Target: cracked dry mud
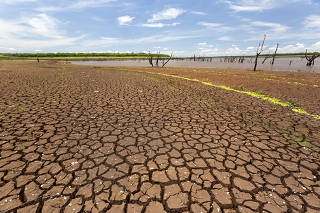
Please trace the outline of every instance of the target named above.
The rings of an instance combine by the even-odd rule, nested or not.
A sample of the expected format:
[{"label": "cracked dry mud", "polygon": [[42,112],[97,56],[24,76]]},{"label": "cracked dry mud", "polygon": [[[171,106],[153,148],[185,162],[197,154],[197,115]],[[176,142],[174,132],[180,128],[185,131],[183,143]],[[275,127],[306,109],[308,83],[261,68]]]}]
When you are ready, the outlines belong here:
[{"label": "cracked dry mud", "polygon": [[[0,68],[0,144],[1,148],[0,171],[0,212],[211,212],[320,212],[320,200],[319,121],[294,113],[288,109],[243,95],[208,87],[192,82],[140,73],[120,71],[115,69],[59,65],[52,63],[11,62],[6,64],[2,62]],[[292,136],[301,137],[310,144],[309,148],[297,146]]]}]

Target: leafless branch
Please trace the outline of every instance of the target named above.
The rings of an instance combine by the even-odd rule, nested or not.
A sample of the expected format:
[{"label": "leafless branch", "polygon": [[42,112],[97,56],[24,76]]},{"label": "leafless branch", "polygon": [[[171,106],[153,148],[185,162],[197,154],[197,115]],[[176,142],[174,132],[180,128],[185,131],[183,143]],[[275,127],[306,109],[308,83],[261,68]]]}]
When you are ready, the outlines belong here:
[{"label": "leafless branch", "polygon": [[173,54],[172,52],[169,58],[168,58],[166,62],[165,63],[163,59],[163,62],[162,69],[172,58]]}]

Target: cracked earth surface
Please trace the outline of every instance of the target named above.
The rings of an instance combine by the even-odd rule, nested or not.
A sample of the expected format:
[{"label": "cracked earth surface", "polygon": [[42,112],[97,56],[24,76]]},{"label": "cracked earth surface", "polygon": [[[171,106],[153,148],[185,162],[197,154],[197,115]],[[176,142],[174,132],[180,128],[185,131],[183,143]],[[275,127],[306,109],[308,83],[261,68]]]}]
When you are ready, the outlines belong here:
[{"label": "cracked earth surface", "polygon": [[[319,155],[320,121],[300,115],[280,106],[275,106],[247,96],[204,86],[197,83],[129,71],[120,71],[115,68],[107,68],[72,66],[51,63],[17,62],[1,62],[0,71],[0,145],[1,149],[0,170],[0,212],[186,212],[320,212],[320,166]],[[294,137],[300,138],[311,146],[298,146]]]}]

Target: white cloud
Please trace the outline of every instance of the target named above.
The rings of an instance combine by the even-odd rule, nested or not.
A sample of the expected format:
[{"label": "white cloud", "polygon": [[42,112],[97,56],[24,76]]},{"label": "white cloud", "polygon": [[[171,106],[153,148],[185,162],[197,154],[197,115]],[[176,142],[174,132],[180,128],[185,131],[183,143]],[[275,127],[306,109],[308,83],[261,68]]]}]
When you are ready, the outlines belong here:
[{"label": "white cloud", "polygon": [[224,52],[224,54],[229,55],[242,55],[246,54],[247,50],[242,50],[238,47],[234,46],[230,48],[227,48]]},{"label": "white cloud", "polygon": [[[289,53],[304,52],[306,48],[304,44],[300,43],[295,43],[297,44],[292,44],[281,47],[281,45],[278,50],[278,53]],[[272,48],[268,48],[270,49],[268,50],[273,52],[275,49],[275,47],[271,47]]]},{"label": "white cloud", "polygon": [[159,23],[152,23],[142,24],[141,26],[145,27],[156,28],[160,28],[168,26],[175,26],[181,23],[176,22],[174,23],[169,24]]},{"label": "white cloud", "polygon": [[223,2],[227,3],[229,6],[229,8],[237,12],[247,12],[260,11],[272,9],[279,6],[287,4],[291,4],[296,2],[300,2],[309,4],[313,1],[311,0],[280,0],[282,1],[276,0],[223,0]]},{"label": "white cloud", "polygon": [[35,2],[39,0],[2,0],[3,3],[8,4],[13,4],[22,3]]},{"label": "white cloud", "polygon": [[175,19],[182,14],[186,12],[182,9],[176,8],[169,8],[160,12],[153,14],[151,19],[148,19],[148,22],[154,22],[162,20],[168,20]]},{"label": "white cloud", "polygon": [[218,55],[220,54],[220,50],[217,48],[204,48],[200,47],[197,52],[202,56]]},{"label": "white cloud", "polygon": [[[242,48],[237,45],[231,45],[231,47],[219,48],[204,42],[203,45],[199,45],[198,50],[197,52],[201,55],[206,56],[211,56],[232,55],[254,55],[257,47],[251,46],[244,48]],[[282,47],[281,43],[277,53],[298,53],[305,52],[306,48],[310,52],[316,51],[320,51],[320,41],[308,46],[302,43],[298,43],[286,45]],[[273,53],[275,49],[275,45],[271,47],[266,47],[265,49],[265,53]]]},{"label": "white cloud", "polygon": [[253,55],[255,50],[255,48],[254,47],[250,47],[243,49],[242,49],[237,45],[231,45],[231,47],[222,48],[218,47],[216,47],[213,45],[209,44],[205,42],[201,42],[203,43],[198,43],[199,46],[197,50],[197,54],[204,56],[213,56],[232,55]]},{"label": "white cloud", "polygon": [[93,8],[102,6],[108,3],[116,1],[117,0],[79,0],[75,2],[70,6],[70,7],[78,9],[84,8],[88,8],[93,7]]},{"label": "white cloud", "polygon": [[2,49],[6,51],[11,51],[9,52],[13,51],[17,51],[17,49],[9,47],[1,47],[0,45],[0,49]]},{"label": "white cloud", "polygon": [[215,46],[210,44],[209,44],[206,42],[201,42],[197,44],[201,47],[199,48],[209,48],[207,47],[212,48]]},{"label": "white cloud", "polygon": [[197,54],[199,54],[203,56],[216,55],[220,54],[219,53],[219,49],[210,44],[209,44],[206,42],[202,42],[198,43],[199,46],[197,50]]},{"label": "white cloud", "polygon": [[[281,43],[278,51],[280,53],[302,53],[306,51],[307,48],[308,50],[308,52],[320,51],[320,41],[310,45],[306,45],[303,43],[298,43],[286,45],[282,47],[281,48]],[[275,49],[275,47],[271,47],[270,46],[269,51],[273,52]]]},{"label": "white cloud", "polygon": [[197,54],[201,55],[202,56],[206,56],[219,55],[219,50],[220,52],[219,48],[215,47],[214,46],[214,45],[209,44],[206,42],[201,42],[199,43],[198,43]]},{"label": "white cloud", "polygon": [[26,20],[26,22],[31,28],[33,32],[42,36],[50,38],[61,38],[61,32],[58,31],[57,27],[59,23],[59,21],[54,18],[49,16],[45,14],[40,14],[36,16]]},{"label": "white cloud", "polygon": [[219,23],[205,22],[198,22],[197,24],[205,27],[209,29],[213,29],[219,32],[224,32],[231,31],[233,28],[227,26],[223,26],[225,25]]},{"label": "white cloud", "polygon": [[228,2],[230,9],[231,9],[238,12],[245,11],[260,11],[268,9],[271,9],[275,7],[275,1],[271,0],[258,0],[254,1],[252,0],[248,0],[232,1],[226,1],[227,4]]},{"label": "white cloud", "polygon": [[277,32],[285,32],[289,30],[290,28],[290,27],[277,23],[264,22],[260,21],[257,21],[249,23],[253,26],[260,27],[266,27],[271,28],[272,31]]},{"label": "white cloud", "polygon": [[205,46],[209,43],[205,42],[201,42],[197,44],[200,46]]},{"label": "white cloud", "polygon": [[64,46],[71,46],[75,45],[77,41],[83,38],[84,37],[79,37],[77,38],[70,38],[50,39],[41,40],[31,39],[21,39],[13,38],[5,39],[5,40],[0,38],[0,45],[5,46],[10,46],[13,50],[17,50],[17,52],[33,52],[35,48],[39,49],[43,49],[54,48]]},{"label": "white cloud", "polygon": [[203,26],[213,28],[220,27],[223,25],[218,23],[203,22],[199,22],[196,24]]},{"label": "white cloud", "polygon": [[200,11],[192,11],[189,13],[196,15],[207,15],[207,13]]},{"label": "white cloud", "polygon": [[110,37],[103,37],[99,39],[95,40],[88,40],[83,42],[83,46],[92,47],[99,46],[103,45],[108,46],[123,44],[132,44],[151,43],[164,42],[181,40],[195,38],[200,36],[178,35],[169,36],[171,35],[165,35],[161,34],[163,35],[157,35],[132,39],[125,39]]},{"label": "white cloud", "polygon": [[64,33],[58,28],[62,23],[58,20],[46,14],[42,13],[37,15],[29,17],[22,17],[16,20],[12,20],[0,19],[0,46],[11,48],[21,51],[30,51],[35,49],[33,48],[47,49],[45,48],[60,46],[66,46],[73,45],[75,41],[81,39],[82,37],[73,38],[64,36]]},{"label": "white cloud", "polygon": [[316,42],[316,43],[312,45],[312,48],[316,51],[320,51],[320,41],[318,42]]},{"label": "white cloud", "polygon": [[49,12],[60,11],[71,10],[87,8],[93,8],[102,7],[108,4],[109,3],[117,1],[118,0],[78,0],[76,1],[63,6],[54,6],[42,7],[36,8],[36,10],[44,12]]},{"label": "white cloud", "polygon": [[51,6],[47,6],[45,7],[41,7],[35,8],[36,11],[45,12],[53,12],[67,10],[71,8],[69,7],[65,7]]},{"label": "white cloud", "polygon": [[[267,33],[267,40],[270,41],[289,40],[309,40],[320,39],[320,31],[314,30],[302,30],[296,31],[298,30],[294,31],[282,32],[272,31]],[[258,31],[257,30],[251,35],[254,35],[245,40],[247,41],[260,41],[264,32],[257,33]]]},{"label": "white cloud", "polygon": [[223,41],[230,41],[233,39],[231,37],[227,36],[223,36],[219,38],[218,39],[218,40]]},{"label": "white cloud", "polygon": [[311,15],[307,17],[306,17],[304,22],[305,28],[316,28],[320,29],[320,15]]},{"label": "white cloud", "polygon": [[117,18],[119,25],[127,25],[131,23],[133,21],[134,17],[128,16],[122,16]]},{"label": "white cloud", "polygon": [[9,37],[7,38],[14,37],[34,37],[57,38],[61,38],[63,33],[58,30],[58,25],[62,23],[54,18],[43,13],[31,17],[23,17],[19,19],[15,20],[10,20],[0,19],[0,26],[1,24],[0,33],[0,37]]}]

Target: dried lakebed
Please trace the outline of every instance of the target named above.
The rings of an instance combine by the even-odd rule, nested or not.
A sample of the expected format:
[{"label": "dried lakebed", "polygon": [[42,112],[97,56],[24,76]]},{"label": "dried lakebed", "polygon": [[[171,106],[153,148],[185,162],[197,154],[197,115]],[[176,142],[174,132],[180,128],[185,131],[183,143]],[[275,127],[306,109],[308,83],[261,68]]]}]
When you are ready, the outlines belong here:
[{"label": "dried lakebed", "polygon": [[[273,104],[247,95],[169,76],[154,74],[159,72],[204,80],[215,84],[226,79],[231,87],[247,81],[246,89],[260,87],[260,74],[251,80],[234,77],[238,72],[229,72],[224,77],[217,72],[170,69],[132,69],[95,67],[66,65],[49,62],[37,64],[33,62],[0,62],[0,142],[1,148],[0,171],[0,212],[264,212],[320,212],[320,166],[319,155],[320,121],[312,117],[294,112],[291,108]],[[284,96],[278,99],[295,98],[309,104],[300,107],[315,115],[317,110],[310,97],[319,88],[311,86],[318,82],[314,76],[304,76],[304,85],[286,83],[298,81],[297,76],[276,75],[269,73],[269,87],[282,86]],[[294,88],[310,92],[302,97]],[[277,93],[271,89],[265,92],[270,96]]]}]

